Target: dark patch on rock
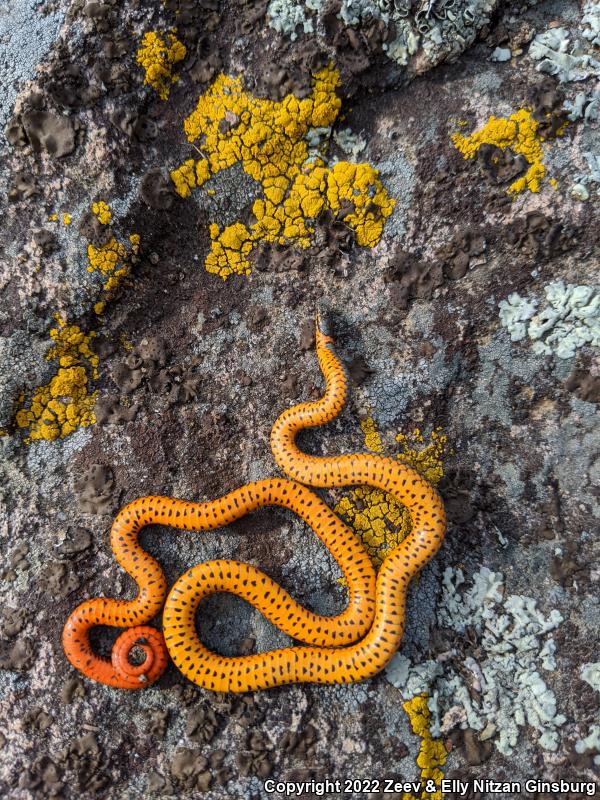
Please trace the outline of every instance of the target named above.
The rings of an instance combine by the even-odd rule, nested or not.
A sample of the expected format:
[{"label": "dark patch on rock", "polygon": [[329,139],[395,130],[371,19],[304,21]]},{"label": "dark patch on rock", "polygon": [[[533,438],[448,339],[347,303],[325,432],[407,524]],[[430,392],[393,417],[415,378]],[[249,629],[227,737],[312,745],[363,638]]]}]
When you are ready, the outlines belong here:
[{"label": "dark patch on rock", "polygon": [[486,762],[492,754],[493,750],[493,745],[491,741],[481,741],[477,731],[468,728],[461,731],[462,739],[462,745],[467,763],[471,766],[479,766]]},{"label": "dark patch on rock", "polygon": [[7,140],[13,147],[22,148],[28,144],[28,139],[20,117],[16,116],[11,118],[8,122],[5,128],[5,135]]},{"label": "dark patch on rock", "polygon": [[67,770],[71,773],[73,785],[80,791],[92,794],[97,793],[104,789],[110,781],[110,765],[93,733],[89,733],[69,743],[68,747],[60,753],[57,760]]},{"label": "dark patch on rock", "polygon": [[18,635],[25,626],[27,619],[27,612],[22,608],[16,609],[9,607],[4,607],[0,616],[0,635],[4,637],[12,637]]},{"label": "dark patch on rock", "polygon": [[82,237],[88,242],[98,247],[107,243],[113,236],[113,232],[110,225],[103,225],[92,211],[87,211],[81,217],[79,225],[79,231]]},{"label": "dark patch on rock", "polygon": [[294,271],[300,272],[306,268],[306,258],[304,252],[289,245],[273,244],[268,244],[261,242],[252,252],[250,256],[253,265],[260,271],[271,271],[279,273]]},{"label": "dark patch on rock", "polygon": [[79,581],[77,577],[67,566],[64,562],[52,562],[44,566],[41,577],[41,581],[45,586],[45,590],[53,596],[62,597],[66,597],[73,592],[79,587]]},{"label": "dark patch on rock", "polygon": [[158,168],[154,168],[145,173],[141,181],[140,188],[141,197],[149,207],[160,210],[167,210],[171,208],[175,199],[175,195],[172,182],[165,170]]},{"label": "dark patch on rock", "polygon": [[116,501],[114,494],[114,476],[110,467],[97,463],[91,465],[75,479],[74,488],[79,501],[80,508],[83,513],[98,514],[107,514],[112,512]]},{"label": "dark patch on rock", "polygon": [[126,357],[125,361],[114,365],[111,374],[111,378],[120,391],[125,394],[129,394],[139,387],[144,379],[144,373],[142,369],[142,361],[137,354],[132,353]]},{"label": "dark patch on rock", "polygon": [[485,176],[493,183],[502,185],[514,180],[524,174],[528,167],[528,163],[523,155],[514,153],[510,148],[506,148],[502,149],[494,145],[488,144],[482,144],[478,150],[477,157]]},{"label": "dark patch on rock", "polygon": [[172,794],[173,790],[172,784],[160,773],[152,771],[148,774],[147,781],[147,788],[150,793],[155,794],[160,794],[161,797]]},{"label": "dark patch on rock", "polygon": [[292,399],[297,398],[299,393],[299,379],[298,374],[288,373],[282,381],[281,387],[283,396]]},{"label": "dark patch on rock", "polygon": [[20,789],[32,790],[35,794],[34,796],[45,797],[61,797],[65,784],[63,773],[59,766],[46,755],[38,755],[29,763],[25,765],[19,777],[18,785]]},{"label": "dark patch on rock", "polygon": [[440,249],[437,254],[443,265],[443,272],[445,277],[454,280],[464,277],[471,266],[484,263],[483,255],[486,245],[485,237],[479,232],[468,229],[463,229],[456,234],[449,243]]},{"label": "dark patch on rock", "polygon": [[48,255],[55,251],[58,247],[58,242],[54,233],[46,229],[38,229],[33,232],[33,240],[37,248],[38,248],[42,255]]},{"label": "dark patch on rock", "polygon": [[6,569],[3,570],[2,574],[2,578],[7,581],[11,581],[15,579],[18,571],[26,569],[28,566],[27,556],[29,552],[29,546],[27,542],[20,542],[13,550],[6,562]]},{"label": "dark patch on rock", "polygon": [[316,751],[316,746],[319,738],[316,729],[309,723],[301,730],[296,731],[286,730],[278,742],[278,747],[281,752],[287,754],[295,754],[304,758],[313,758]]},{"label": "dark patch on rock", "polygon": [[270,749],[268,741],[264,734],[258,731],[248,734],[246,741],[246,750],[236,754],[235,762],[241,776],[246,777],[253,775],[265,779],[271,774],[273,767],[270,756]]},{"label": "dark patch on rock", "polygon": [[183,789],[189,790],[196,789],[202,792],[208,791],[212,782],[212,777],[209,767],[208,759],[198,750],[187,748],[181,748],[177,750],[171,763],[171,772],[172,776]]},{"label": "dark patch on rock", "polygon": [[65,538],[56,548],[58,555],[64,558],[76,558],[89,549],[92,543],[92,534],[85,528],[78,526],[70,526],[67,530]]},{"label": "dark patch on rock", "polygon": [[206,34],[199,37],[186,65],[190,76],[195,83],[207,83],[213,79],[222,66],[222,61],[216,41],[212,36]]},{"label": "dark patch on rock", "polygon": [[33,707],[26,712],[23,717],[22,721],[24,728],[32,728],[38,731],[43,732],[49,729],[52,725],[54,721],[52,717],[42,708],[38,707]]},{"label": "dark patch on rock", "polygon": [[19,171],[14,174],[8,193],[9,201],[16,202],[28,199],[39,193],[39,189],[35,178],[30,172],[24,171]]},{"label": "dark patch on rock", "polygon": [[258,332],[265,327],[269,318],[267,310],[264,306],[255,305],[250,308],[247,315],[247,327],[253,332]]},{"label": "dark patch on rock", "polygon": [[600,375],[595,375],[584,369],[574,369],[565,382],[565,388],[570,392],[574,393],[583,400],[590,403],[600,404]]},{"label": "dark patch on rock", "polygon": [[544,139],[555,138],[568,121],[567,112],[563,109],[564,95],[559,85],[550,78],[545,78],[531,90],[531,101],[533,108],[533,115],[539,126],[538,130]]},{"label": "dark patch on rock", "polygon": [[4,642],[0,642],[0,668],[9,669],[20,671],[25,671],[31,668],[35,660],[37,651],[31,638],[25,637],[10,643]]},{"label": "dark patch on rock", "polygon": [[157,137],[158,133],[158,127],[155,121],[148,116],[138,113],[134,111],[120,108],[110,113],[109,117],[112,123],[127,136],[132,139],[135,139],[142,143],[149,143]]},{"label": "dark patch on rock", "polygon": [[65,705],[71,704],[75,698],[80,698],[85,696],[85,688],[83,683],[77,676],[66,680],[61,690],[60,695],[61,702]]},{"label": "dark patch on rock", "polygon": [[441,263],[437,262],[430,263],[418,260],[416,256],[400,249],[391,257],[385,277],[386,282],[390,283],[390,300],[397,308],[404,310],[408,308],[412,300],[419,299],[431,299],[435,290],[443,284],[443,271]]},{"label": "dark patch on rock", "polygon": [[355,385],[360,386],[371,375],[376,373],[376,370],[370,368],[362,354],[360,354],[352,359],[352,360],[348,365],[348,371],[352,380]]},{"label": "dark patch on rock", "polygon": [[180,365],[176,365],[161,369],[150,376],[149,385],[157,395],[165,397],[169,405],[189,402],[198,398],[200,382],[200,376]]},{"label": "dark patch on rock", "polygon": [[147,715],[145,729],[153,738],[160,739],[164,739],[167,727],[169,715],[169,711],[165,709],[151,709]]},{"label": "dark patch on rock", "polygon": [[219,726],[219,722],[217,716],[212,708],[206,704],[189,712],[186,725],[186,736],[193,742],[201,744],[209,744],[214,738]]},{"label": "dark patch on rock", "polygon": [[509,245],[517,247],[527,255],[536,258],[540,257],[551,258],[560,253],[569,250],[572,245],[570,238],[566,233],[562,222],[553,222],[540,211],[533,211],[509,224],[506,229],[506,239]]},{"label": "dark patch on rock", "polygon": [[133,421],[136,417],[140,407],[138,403],[131,404],[130,406],[125,406],[121,404],[118,396],[105,395],[99,396],[96,402],[94,411],[97,423],[101,425],[110,424],[122,424]]},{"label": "dark patch on rock", "polygon": [[46,152],[53,157],[61,158],[75,151],[75,131],[72,121],[68,118],[53,113],[41,111],[30,111],[22,115],[22,124],[28,141],[35,152]]}]

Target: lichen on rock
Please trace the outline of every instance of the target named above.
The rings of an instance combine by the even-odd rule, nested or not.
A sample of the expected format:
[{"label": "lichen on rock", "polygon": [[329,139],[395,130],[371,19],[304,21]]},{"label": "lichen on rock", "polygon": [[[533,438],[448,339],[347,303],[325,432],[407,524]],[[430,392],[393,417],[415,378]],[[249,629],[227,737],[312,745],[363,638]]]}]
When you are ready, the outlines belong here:
[{"label": "lichen on rock", "polygon": [[96,377],[99,360],[92,347],[94,332],[86,334],[77,324],[70,324],[57,313],[56,318],[57,326],[51,329],[49,335],[53,342],[46,356],[48,361],[56,362],[55,373],[49,382],[36,388],[28,402],[23,397],[15,416],[15,423],[26,435],[26,441],[51,440],[67,436],[79,428],[95,423],[94,408],[97,393],[91,388]]},{"label": "lichen on rock", "polygon": [[177,39],[174,31],[163,34],[151,31],[145,34],[137,53],[137,62],[145,71],[144,84],[151,86],[158,94],[162,100],[166,100],[169,96],[171,85],[178,80],[178,75],[174,73],[174,67],[186,57],[186,46]]},{"label": "lichen on rock", "polygon": [[176,191],[181,197],[189,197],[193,190],[204,186],[211,177],[239,162],[243,168],[260,186],[262,194],[252,205],[253,224],[248,225],[240,220],[223,228],[214,222],[210,224],[211,250],[205,261],[207,271],[226,278],[233,274],[248,274],[251,269],[249,257],[258,242],[294,245],[301,248],[309,247],[315,231],[315,220],[329,209],[354,233],[359,246],[373,247],[380,240],[386,218],[392,213],[394,202],[379,179],[377,170],[367,163],[357,164],[340,161],[329,168],[322,158],[310,158],[306,138],[312,129],[331,126],[339,114],[341,102],[335,93],[340,81],[339,73],[330,65],[313,75],[311,95],[303,99],[288,95],[280,102],[257,98],[244,91],[241,79],[220,75],[205,94],[199,98],[195,111],[186,118],[184,128],[189,142],[200,140],[201,160],[190,159],[170,172]]}]

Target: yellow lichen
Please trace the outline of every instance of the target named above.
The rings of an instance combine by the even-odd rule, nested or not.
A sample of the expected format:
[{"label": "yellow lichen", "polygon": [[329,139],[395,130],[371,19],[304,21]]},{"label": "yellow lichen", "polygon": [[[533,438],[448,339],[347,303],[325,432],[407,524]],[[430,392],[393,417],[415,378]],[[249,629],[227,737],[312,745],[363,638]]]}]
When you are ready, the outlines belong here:
[{"label": "yellow lichen", "polygon": [[121,345],[127,352],[131,352],[134,348],[134,344],[128,340],[125,334],[126,333],[121,333],[120,337],[120,341]]},{"label": "yellow lichen", "polygon": [[53,440],[64,437],[81,427],[95,423],[94,409],[97,393],[90,390],[92,381],[97,378],[98,357],[92,350],[93,333],[85,334],[76,324],[69,324],[56,314],[57,327],[50,329],[50,336],[54,343],[48,352],[46,358],[57,363],[56,372],[49,382],[35,389],[29,404],[25,404],[23,396],[18,401],[23,404],[17,411],[15,417],[16,426],[27,431],[26,441]]},{"label": "yellow lichen", "polygon": [[431,432],[429,444],[419,450],[410,444],[424,445],[425,440],[421,431],[417,428],[410,435],[400,434],[396,435],[396,441],[402,445],[402,451],[396,456],[399,460],[416,470],[431,483],[437,486],[444,476],[443,465],[443,457],[448,451],[446,434],[441,433],[442,429],[438,427]]},{"label": "yellow lichen", "polygon": [[390,550],[399,545],[411,530],[411,520],[407,510],[392,497],[381,490],[366,486],[359,486],[352,490],[349,495],[342,498],[335,508],[335,512],[344,518],[357,534],[367,551],[375,567],[379,567]]},{"label": "yellow lichen", "polygon": [[130,273],[130,255],[138,253],[139,249],[140,238],[138,234],[129,235],[130,251],[124,244],[113,237],[106,244],[96,247],[90,243],[87,248],[88,263],[87,272],[99,272],[105,279],[103,286],[108,295],[112,295],[125,277]]},{"label": "yellow lichen", "polygon": [[48,220],[51,221],[58,221],[58,213],[56,212],[54,212],[48,216]]},{"label": "yellow lichen", "polygon": [[[375,567],[379,568],[388,553],[400,544],[411,531],[412,523],[408,510],[390,495],[378,489],[367,486],[359,486],[343,497],[335,507],[336,513],[340,514],[356,532],[367,551]],[[401,452],[396,456],[399,460],[415,469],[433,484],[437,485],[443,476],[442,458],[447,452],[447,438],[438,427],[431,433],[429,444],[418,428],[409,435],[400,434],[395,438],[402,446]],[[365,446],[373,452],[384,454],[384,448],[381,436],[372,417],[369,416],[360,423],[365,439]],[[420,448],[413,445],[425,445]]]},{"label": "yellow lichen", "polygon": [[384,448],[380,433],[377,429],[374,419],[370,416],[360,422],[361,429],[365,437],[365,446],[373,452],[381,454],[384,452]]},{"label": "yellow lichen", "polygon": [[[510,185],[508,192],[514,195],[527,189],[533,192],[539,192],[541,183],[546,171],[543,160],[542,138],[540,134],[540,124],[534,117],[531,109],[522,108],[506,119],[492,116],[482,128],[468,136],[457,133],[452,136],[453,143],[466,160],[474,158],[483,144],[496,146],[501,150],[509,149],[517,155],[522,155],[530,166],[525,174]],[[556,135],[563,134],[561,128]]]},{"label": "yellow lichen", "polygon": [[67,226],[71,224],[72,220],[71,214],[67,213],[63,213],[62,218],[63,224]]},{"label": "yellow lichen", "polygon": [[112,213],[109,206],[106,202],[101,200],[97,202],[92,203],[92,212],[97,218],[101,224],[106,225],[110,223],[112,218]]},{"label": "yellow lichen", "polygon": [[105,302],[101,301],[94,303],[93,309],[94,307],[94,312],[98,315],[102,315],[105,309]]},{"label": "yellow lichen", "polygon": [[387,193],[379,179],[378,171],[369,165],[340,162],[329,168],[321,158],[308,159],[309,147],[305,137],[312,129],[332,125],[340,112],[341,102],[336,93],[341,79],[337,71],[330,65],[312,76],[312,93],[302,100],[288,94],[281,102],[258,98],[244,91],[241,79],[221,74],[199,99],[195,110],[185,120],[184,129],[189,142],[200,139],[201,160],[189,159],[170,173],[176,192],[185,198],[216,174],[238,163],[261,186],[261,194],[252,205],[254,221],[249,227],[239,220],[222,229],[214,223],[210,229],[212,245],[205,262],[206,270],[225,279],[232,274],[249,274],[250,268],[249,255],[258,241],[283,245],[290,244],[303,248],[310,246],[314,230],[314,221],[326,208],[336,213],[355,234],[358,245],[373,247],[381,237],[385,220],[392,212],[395,202]]},{"label": "yellow lichen", "polygon": [[144,84],[149,85],[157,92],[162,100],[166,100],[169,95],[171,85],[179,79],[173,70],[174,66],[186,57],[186,46],[177,39],[174,31],[163,35],[157,32],[147,32],[144,36],[140,47],[137,52],[137,61],[145,70]]},{"label": "yellow lichen", "polygon": [[[420,769],[421,790],[419,800],[443,800],[443,795],[439,788],[443,775],[441,768],[445,763],[447,758],[447,752],[442,741],[433,739],[430,730],[430,713],[427,702],[428,698],[427,693],[423,693],[402,704],[408,717],[413,733],[419,737],[421,741],[420,751],[417,757],[417,764]],[[415,796],[409,793],[404,793],[403,800],[416,800]]]}]

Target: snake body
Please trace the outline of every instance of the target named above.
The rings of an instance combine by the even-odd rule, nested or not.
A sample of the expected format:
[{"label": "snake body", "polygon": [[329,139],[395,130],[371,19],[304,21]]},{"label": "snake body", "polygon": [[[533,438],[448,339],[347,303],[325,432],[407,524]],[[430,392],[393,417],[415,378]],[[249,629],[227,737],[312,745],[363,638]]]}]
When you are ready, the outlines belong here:
[{"label": "snake body", "polygon": [[[139,585],[138,595],[132,600],[97,598],[82,603],[70,616],[63,631],[63,645],[70,662],[88,677],[112,686],[135,689],[155,682],[165,669],[169,657],[189,680],[208,689],[225,692],[257,690],[293,682],[346,683],[372,677],[388,663],[400,643],[404,628],[406,590],[412,577],[432,558],[443,542],[446,517],[440,497],[430,484],[412,469],[386,457],[366,453],[322,458],[301,452],[294,441],[299,430],[324,424],[338,416],[347,398],[348,380],[322,318],[317,316],[316,350],[327,387],[320,401],[299,404],[282,413],[271,430],[271,449],[280,468],[293,480],[274,478],[250,483],[218,499],[203,504],[158,496],[141,497],[121,509],[111,528],[111,545],[117,561]],[[309,524],[337,561],[347,582],[349,601],[345,611],[334,617],[319,616],[302,607],[281,587],[256,567],[232,560],[214,560],[197,565],[177,580],[166,599],[166,581],[160,565],[139,546],[139,532],[150,523],[198,531],[210,530],[227,525],[258,508],[270,505],[287,507]],[[409,509],[414,527],[408,537],[386,557],[377,576],[358,538],[308,486],[325,488],[367,484],[388,492]],[[308,646],[295,646],[243,657],[223,657],[203,646],[196,631],[196,611],[203,597],[221,591],[233,593],[251,603],[279,629]],[[97,624],[129,628],[116,639],[110,660],[93,654],[88,631]],[[134,643],[143,649],[146,661],[134,667],[129,658]],[[164,603],[163,636],[147,623],[159,613]]]}]

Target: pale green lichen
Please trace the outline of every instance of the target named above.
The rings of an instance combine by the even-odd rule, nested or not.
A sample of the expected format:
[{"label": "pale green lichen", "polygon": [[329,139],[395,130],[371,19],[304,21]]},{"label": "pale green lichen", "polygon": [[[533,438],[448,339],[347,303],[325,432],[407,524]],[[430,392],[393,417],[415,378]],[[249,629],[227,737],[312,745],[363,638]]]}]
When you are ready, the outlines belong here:
[{"label": "pale green lichen", "polygon": [[[518,743],[519,729],[529,726],[539,732],[539,744],[544,750],[557,751],[559,743],[559,730],[567,718],[558,712],[556,697],[542,677],[542,672],[555,670],[555,643],[549,634],[562,623],[564,617],[555,609],[546,616],[537,609],[535,598],[506,594],[502,575],[483,567],[473,575],[471,588],[464,589],[465,577],[460,569],[447,568],[444,573],[442,595],[436,624],[462,635],[468,630],[476,639],[475,655],[466,658],[453,651],[458,660],[428,661],[415,665],[402,653],[397,653],[386,669],[387,679],[409,699],[426,690],[430,697],[428,705],[432,715],[431,734],[437,736],[445,732],[444,723],[445,715],[450,709],[454,710],[452,723],[481,732],[481,739],[493,739],[496,748],[505,755],[511,755]],[[475,684],[477,688],[476,700],[471,689]],[[461,662],[462,667],[458,671],[453,664]]]},{"label": "pale green lichen", "polygon": [[536,310],[539,304],[538,299],[528,300],[515,293],[499,303],[501,324],[510,332],[512,341],[523,340],[527,335],[533,342],[532,350],[537,353],[547,355],[553,354],[562,359],[572,358],[582,346],[600,347],[600,288],[583,285],[566,284],[560,280],[548,284],[544,289],[547,305],[539,311]]},{"label": "pale green lichen", "polygon": [[[575,744],[575,749],[577,753],[584,753],[592,751],[596,751],[594,758],[594,764],[600,767],[600,719],[597,713],[598,722],[590,726],[588,734],[583,738],[578,740]],[[591,686],[596,692],[600,693],[600,662],[596,663],[587,663],[583,665],[580,670],[580,677]]]}]

